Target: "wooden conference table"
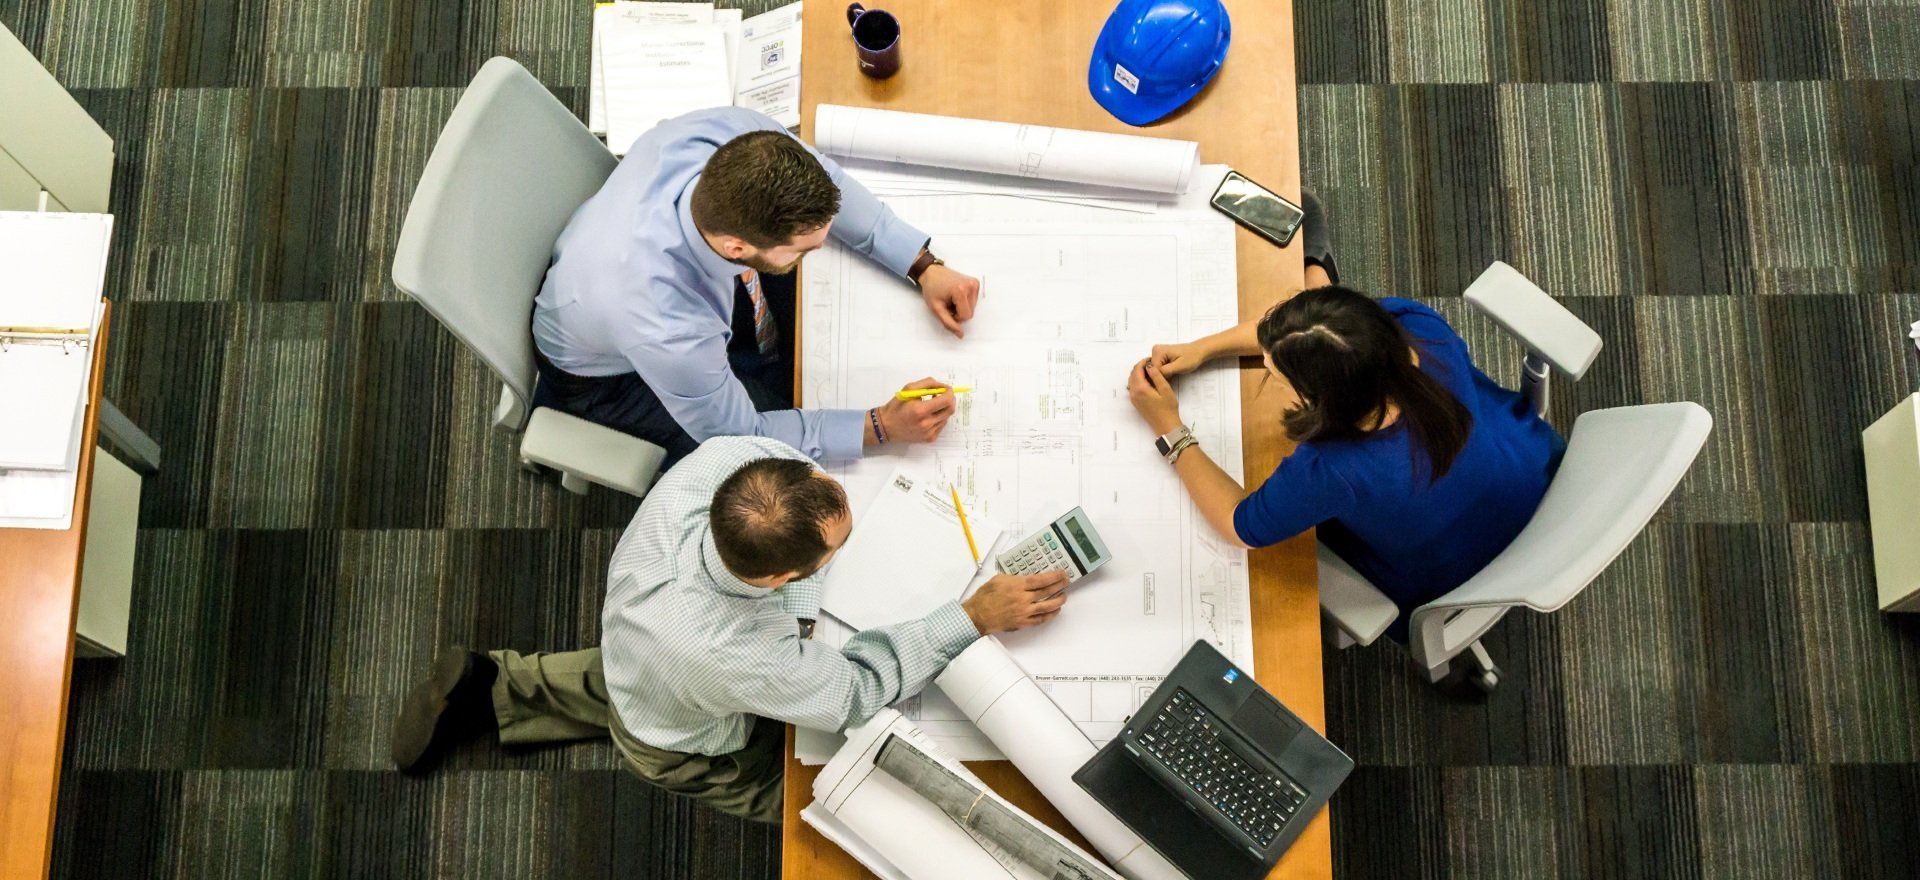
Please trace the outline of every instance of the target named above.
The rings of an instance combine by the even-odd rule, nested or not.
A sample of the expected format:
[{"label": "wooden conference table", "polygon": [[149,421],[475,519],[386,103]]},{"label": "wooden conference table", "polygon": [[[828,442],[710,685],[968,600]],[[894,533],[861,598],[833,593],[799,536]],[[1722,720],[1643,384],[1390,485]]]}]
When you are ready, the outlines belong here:
[{"label": "wooden conference table", "polygon": [[[1115,0],[1058,0],[1023,4],[933,0],[882,0],[867,5],[893,12],[902,23],[903,68],[891,79],[873,82],[859,73],[842,2],[812,2],[803,13],[802,132],[810,137],[815,105],[830,103],[1197,140],[1203,162],[1228,164],[1288,197],[1298,197],[1299,171],[1293,30],[1291,0],[1234,5],[1232,51],[1214,82],[1193,102],[1163,122],[1138,130],[1115,120],[1093,101],[1085,86],[1092,45]],[[1250,566],[1256,678],[1295,712],[1325,731],[1320,628],[1313,538],[1306,534],[1286,544],[1252,553]],[[850,857],[799,818],[819,768],[803,766],[793,758],[790,733],[785,793],[783,876],[789,880],[868,876]],[[1281,251],[1241,228],[1236,239],[1241,316],[1255,316],[1304,280],[1299,245]],[[1242,370],[1244,465],[1249,480],[1263,479],[1290,449],[1269,402],[1256,403],[1257,369]],[[1330,824],[1324,811],[1290,849],[1271,876],[1291,880],[1331,877]],[[969,766],[1003,795],[1065,832],[1064,822],[1009,763],[980,761]]]},{"label": "wooden conference table", "polygon": [[0,639],[0,727],[0,878],[41,878],[49,871],[74,641],[81,564],[84,553],[93,461],[96,450],[108,325],[105,314],[92,351],[94,359],[85,416],[72,523],[65,531],[0,528]]}]

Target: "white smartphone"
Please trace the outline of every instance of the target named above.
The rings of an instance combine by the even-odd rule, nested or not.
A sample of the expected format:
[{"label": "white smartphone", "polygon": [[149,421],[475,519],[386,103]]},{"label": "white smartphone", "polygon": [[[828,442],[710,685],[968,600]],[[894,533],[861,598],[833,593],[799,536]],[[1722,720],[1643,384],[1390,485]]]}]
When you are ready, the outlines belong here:
[{"label": "white smartphone", "polygon": [[1235,171],[1229,170],[1211,198],[1212,206],[1231,217],[1243,226],[1282,247],[1287,246],[1305,218],[1303,209]]}]

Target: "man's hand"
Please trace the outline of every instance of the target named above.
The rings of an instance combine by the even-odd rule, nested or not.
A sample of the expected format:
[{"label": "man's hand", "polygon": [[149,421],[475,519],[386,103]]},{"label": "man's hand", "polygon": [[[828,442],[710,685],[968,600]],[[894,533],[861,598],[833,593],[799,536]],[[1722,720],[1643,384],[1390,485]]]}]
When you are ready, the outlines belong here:
[{"label": "man's hand", "polygon": [[1065,589],[1068,578],[1063,570],[1032,575],[998,574],[985,583],[963,603],[963,608],[982,635],[1019,630],[1048,621],[1058,614],[1066,600]]},{"label": "man's hand", "polygon": [[[904,401],[892,396],[882,405],[876,408],[885,438],[875,437],[870,426],[867,435],[867,442],[930,442],[937,438],[955,411],[957,397],[950,392],[933,396]],[[907,384],[903,390],[933,388],[951,388],[950,384],[929,377]]]},{"label": "man's hand", "polygon": [[1152,346],[1149,362],[1159,369],[1162,375],[1170,377],[1190,372],[1202,366],[1209,358],[1209,354],[1199,342],[1177,344],[1161,344]]},{"label": "man's hand", "polygon": [[1129,373],[1127,386],[1131,402],[1152,431],[1157,435],[1163,435],[1178,429],[1182,424],[1177,396],[1166,377],[1149,357],[1136,364]]},{"label": "man's hand", "polygon": [[922,274],[919,283],[921,294],[928,308],[946,329],[957,337],[965,337],[961,324],[973,316],[980,294],[980,283],[977,279],[950,269],[943,265],[935,265],[927,268]]}]

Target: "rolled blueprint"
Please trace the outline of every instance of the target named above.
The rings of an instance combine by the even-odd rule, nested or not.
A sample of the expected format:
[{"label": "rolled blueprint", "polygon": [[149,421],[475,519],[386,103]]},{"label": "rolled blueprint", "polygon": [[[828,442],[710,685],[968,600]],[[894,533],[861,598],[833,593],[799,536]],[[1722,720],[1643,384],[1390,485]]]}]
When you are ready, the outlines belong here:
[{"label": "rolled blueprint", "polygon": [[[866,845],[868,858],[880,860],[912,880],[1116,880],[1119,876],[1097,864],[1093,857],[986,788],[978,778],[944,755],[910,721],[889,708],[861,727],[847,730],[847,742],[822,769],[813,784],[814,804],[832,815],[839,825]],[[954,783],[971,788],[968,805],[984,823],[960,822],[929,797],[951,803]],[[912,779],[902,780],[878,766],[882,750],[900,743],[912,745],[912,750],[890,751],[895,766]],[[981,823],[1007,838],[1006,842],[982,834]],[[1030,865],[1025,858],[1052,859],[1043,870]],[[945,772],[930,775],[928,764]],[[1072,857],[1063,863],[1057,856],[1064,852]],[[914,784],[929,789],[924,794]]]},{"label": "rolled blueprint", "polygon": [[889,736],[877,756],[876,765],[940,808],[951,820],[989,840],[1006,854],[1056,880],[1105,880],[1114,876],[1107,869],[1051,835],[1029,817],[997,799],[985,797],[985,786],[959,775],[900,736]]},{"label": "rolled blueprint", "polygon": [[1070,779],[1073,774],[1096,754],[1093,744],[1041,689],[994,637],[980,638],[950,663],[934,683],[951,699],[1118,872],[1131,880],[1182,880],[1185,876]]},{"label": "rolled blueprint", "polygon": [[815,146],[824,152],[850,158],[928,166],[1141,191],[1171,195],[1186,192],[1198,163],[1198,142],[895,111],[824,104],[817,106],[813,133]]}]

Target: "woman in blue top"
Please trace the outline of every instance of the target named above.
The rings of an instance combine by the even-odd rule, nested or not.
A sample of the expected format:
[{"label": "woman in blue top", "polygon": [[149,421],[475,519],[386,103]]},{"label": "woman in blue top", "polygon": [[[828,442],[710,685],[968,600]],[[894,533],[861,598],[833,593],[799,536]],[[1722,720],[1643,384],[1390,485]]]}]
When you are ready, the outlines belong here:
[{"label": "woman in blue top", "polygon": [[1402,613],[1388,634],[1404,642],[1410,611],[1466,582],[1509,544],[1534,513],[1564,450],[1564,442],[1520,394],[1500,387],[1473,365],[1462,338],[1433,309],[1405,299],[1373,299],[1344,287],[1328,286],[1299,293],[1255,320],[1187,344],[1157,346],[1129,375],[1130,398],[1151,429],[1173,447],[1185,431],[1170,378],[1221,356],[1263,356],[1283,426],[1298,447],[1250,494],[1195,445],[1177,451],[1173,466],[1205,518],[1225,537],[1249,548],[1272,545],[1318,525],[1318,539],[1398,604]]}]

